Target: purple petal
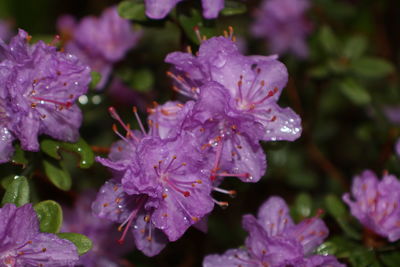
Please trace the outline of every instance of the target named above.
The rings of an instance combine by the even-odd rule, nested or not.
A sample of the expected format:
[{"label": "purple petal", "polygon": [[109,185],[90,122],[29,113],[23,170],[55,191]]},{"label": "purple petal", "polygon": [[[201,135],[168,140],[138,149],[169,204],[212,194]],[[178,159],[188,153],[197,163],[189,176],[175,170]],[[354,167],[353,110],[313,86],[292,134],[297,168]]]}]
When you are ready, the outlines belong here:
[{"label": "purple petal", "polygon": [[7,247],[11,248],[18,244],[23,244],[32,239],[36,236],[39,231],[39,225],[38,220],[34,211],[31,204],[26,204],[18,208],[13,204],[5,204],[3,208],[0,209],[0,214],[1,222],[4,222],[0,229],[0,233],[2,237],[1,242],[1,248]]},{"label": "purple petal", "polygon": [[161,230],[154,227],[152,223],[147,223],[145,218],[146,214],[139,213],[137,218],[134,223],[133,228],[132,226],[131,231],[134,237],[135,242],[137,249],[143,252],[146,256],[151,257],[156,255],[160,253],[160,252],[166,245],[169,242],[167,237]]},{"label": "purple petal", "polygon": [[258,262],[251,259],[245,249],[230,249],[223,254],[221,255],[215,254],[206,256],[204,259],[203,263],[203,267],[235,267],[239,266],[248,267],[257,267],[259,266]]},{"label": "purple petal", "polygon": [[262,226],[269,236],[274,236],[282,234],[286,229],[291,227],[294,225],[289,213],[289,209],[287,205],[283,199],[276,196],[271,196],[267,201],[263,203],[258,212],[258,221]]},{"label": "purple petal", "polygon": [[9,130],[5,127],[0,126],[0,163],[8,162],[11,158],[13,154],[14,150],[12,143],[14,139],[14,138]]},{"label": "purple petal", "polygon": [[328,235],[329,231],[324,222],[320,218],[312,218],[306,219],[296,225],[286,229],[284,235],[291,238],[296,240],[302,245],[304,253],[306,255],[312,252],[315,248],[319,246]]},{"label": "purple petal", "polygon": [[32,242],[19,250],[21,255],[17,257],[17,262],[21,264],[30,264],[30,266],[34,262],[39,266],[40,262],[44,265],[48,264],[50,266],[60,267],[67,266],[75,266],[79,259],[77,250],[75,245],[71,242],[67,240],[62,239],[53,234],[40,233],[36,237],[31,240]]},{"label": "purple petal", "polygon": [[153,19],[162,19],[174,8],[176,4],[182,1],[183,0],[145,0],[146,14],[149,17]]},{"label": "purple petal", "polygon": [[213,19],[217,17],[218,17],[219,12],[224,8],[224,0],[202,0],[203,14],[204,17],[208,19]]},{"label": "purple petal", "polygon": [[296,265],[296,266],[303,267],[325,267],[323,266],[332,267],[344,267],[347,265],[339,263],[338,261],[335,257],[330,255],[324,256],[319,255],[315,255],[305,259],[303,264]]}]

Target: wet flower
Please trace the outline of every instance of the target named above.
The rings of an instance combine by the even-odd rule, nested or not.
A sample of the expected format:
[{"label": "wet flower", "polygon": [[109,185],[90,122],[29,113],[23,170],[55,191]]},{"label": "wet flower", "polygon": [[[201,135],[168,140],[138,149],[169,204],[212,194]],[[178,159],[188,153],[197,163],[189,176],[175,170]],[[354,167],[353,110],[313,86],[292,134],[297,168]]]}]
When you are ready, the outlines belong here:
[{"label": "wet flower", "polygon": [[35,151],[39,150],[38,135],[46,134],[56,139],[71,142],[77,141],[79,134],[79,129],[82,119],[81,111],[75,103],[76,99],[87,91],[90,80],[90,69],[84,65],[74,56],[70,54],[59,52],[52,46],[40,41],[33,45],[28,45],[29,35],[21,29],[18,34],[11,40],[9,45],[0,41],[0,50],[5,58],[0,64],[0,81],[3,85],[0,91],[0,114],[1,120],[0,127],[1,157],[0,162],[8,161],[12,153],[11,142],[15,139],[19,139],[22,149],[26,150]]},{"label": "wet flower", "polygon": [[223,37],[216,37],[203,41],[197,54],[177,52],[167,55],[166,62],[173,64],[173,69],[167,74],[174,79],[175,84],[174,89],[184,95],[196,101],[190,124],[203,133],[197,138],[209,147],[214,147],[213,154],[217,155],[214,169],[223,169],[229,173],[239,174],[245,177],[251,176],[253,182],[257,181],[264,173],[266,166],[265,157],[258,143],[259,140],[269,141],[286,140],[293,141],[301,135],[301,119],[289,108],[282,108],[277,104],[280,94],[288,79],[286,67],[273,56],[266,57],[258,56],[245,56],[240,53],[233,39],[232,30]]},{"label": "wet flower", "polygon": [[83,191],[76,201],[73,209],[69,207],[63,207],[63,221],[62,232],[71,232],[83,234],[91,239],[93,243],[92,249],[88,252],[80,256],[78,265],[81,265],[87,267],[114,267],[121,266],[123,263],[122,256],[133,249],[133,243],[129,242],[122,245],[116,245],[113,241],[117,240],[120,234],[112,221],[99,218],[93,215],[91,208],[92,203],[95,199],[96,195],[96,191]]},{"label": "wet flower", "polygon": [[74,244],[67,240],[61,239],[53,234],[39,232],[39,222],[31,204],[27,204],[18,208],[13,204],[7,204],[0,208],[1,235],[0,242],[0,264],[3,266],[56,266],[75,266],[78,261],[78,253]]},{"label": "wet flower", "polygon": [[252,30],[253,34],[257,37],[266,38],[270,49],[272,53],[282,54],[287,52],[292,53],[301,58],[308,57],[308,48],[305,40],[311,29],[310,22],[305,18],[305,13],[309,7],[309,0],[264,0],[259,11],[256,14],[256,20],[253,25]]},{"label": "wet flower", "polygon": [[[208,171],[205,167],[204,155],[199,151],[199,147],[193,144],[195,140],[189,135],[182,132],[170,138],[159,138],[158,131],[154,129],[147,134],[141,124],[142,132],[133,132],[119,117],[112,108],[111,111],[113,118],[119,121],[127,133],[125,137],[115,131],[123,139],[114,145],[108,159],[98,159],[99,162],[113,170],[115,178],[104,185],[93,205],[94,212],[100,217],[105,218],[121,223],[121,230],[125,228],[119,242],[124,240],[128,230],[133,233],[136,247],[148,256],[156,255],[164,247],[167,240],[172,241],[179,239],[188,228],[197,222],[212,210],[215,201],[209,196],[212,189]],[[151,127],[158,127],[154,122]]]},{"label": "wet flower", "polygon": [[[170,11],[175,7],[175,5],[183,0],[145,0],[146,12],[147,16],[153,19],[162,19],[167,16]],[[203,16],[208,19],[212,19],[217,18],[219,13],[224,7],[224,0],[202,0]]]},{"label": "wet flower", "polygon": [[112,70],[112,65],[122,59],[130,49],[136,45],[141,35],[140,32],[133,30],[129,21],[120,17],[115,7],[111,7],[104,10],[101,16],[97,17],[90,16],[86,17],[77,23],[74,18],[68,15],[61,17],[58,22],[58,28],[65,42],[65,50],[79,57],[84,62],[90,66],[93,70],[98,72],[102,75],[102,79],[96,87],[103,88]]},{"label": "wet flower", "polygon": [[352,197],[349,193],[343,194],[343,200],[349,205],[352,215],[356,217],[365,227],[379,235],[385,237],[392,242],[396,241],[400,239],[400,183],[398,179],[393,175],[388,174],[384,174],[382,180],[378,180],[377,176],[371,171],[367,170],[355,177],[352,186]]},{"label": "wet flower", "polygon": [[321,219],[315,217],[304,220],[298,224],[294,224],[289,214],[289,210],[284,200],[278,197],[271,197],[260,207],[257,219],[252,215],[245,215],[243,218],[243,226],[249,234],[246,240],[244,248],[234,249],[230,249],[222,255],[210,255],[205,258],[203,264],[204,267],[220,266],[239,266],[248,267],[266,266],[270,267],[291,266],[303,266],[307,267],[316,266],[334,266],[341,267],[345,265],[339,263],[333,256],[329,256],[311,255],[316,247],[321,244],[328,234],[328,230],[324,223]]}]

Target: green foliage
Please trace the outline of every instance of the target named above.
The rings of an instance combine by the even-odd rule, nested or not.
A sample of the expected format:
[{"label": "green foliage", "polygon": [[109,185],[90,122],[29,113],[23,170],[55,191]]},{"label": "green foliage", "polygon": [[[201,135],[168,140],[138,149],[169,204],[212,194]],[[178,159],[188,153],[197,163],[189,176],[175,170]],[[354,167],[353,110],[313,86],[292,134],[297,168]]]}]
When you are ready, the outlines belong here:
[{"label": "green foliage", "polygon": [[37,214],[40,224],[40,231],[50,233],[58,233],[61,228],[63,219],[63,215],[61,207],[57,202],[51,200],[47,200],[38,203],[34,205],[34,208]]},{"label": "green foliage", "polygon": [[25,155],[25,152],[21,149],[20,145],[15,145],[15,151],[11,161],[15,164],[22,165],[23,169],[28,163],[28,160]]},{"label": "green foliage", "polygon": [[201,13],[195,9],[191,9],[186,11],[188,12],[178,14],[178,18],[179,22],[187,38],[192,42],[198,45],[200,41],[194,29],[197,27],[202,36],[211,37],[216,35],[216,30],[214,26],[213,28],[212,22],[203,19]]},{"label": "green foliage", "polygon": [[239,15],[245,13],[247,10],[247,6],[243,3],[238,1],[230,0],[225,0],[225,4],[224,8],[221,12],[222,15],[226,16]]},{"label": "green foliage", "polygon": [[145,14],[145,7],[143,2],[139,1],[131,0],[127,0],[129,1],[123,1],[119,3],[118,8],[119,15],[123,18],[131,20],[140,21],[146,21],[147,19],[146,15]]},{"label": "green foliage", "polygon": [[56,161],[51,159],[47,159],[49,160],[43,160],[43,167],[46,175],[53,184],[54,185],[58,188],[65,191],[70,190],[72,183],[70,175],[68,171],[65,166],[65,163]]},{"label": "green foliage", "polygon": [[62,158],[58,150],[63,150],[77,154],[80,158],[79,165],[80,168],[87,168],[91,167],[94,162],[94,154],[91,148],[84,139],[80,138],[77,143],[73,143],[58,141],[51,139],[44,139],[40,144],[41,150],[46,154],[55,159],[59,160]]},{"label": "green foliage", "polygon": [[58,233],[57,235],[61,238],[71,241],[77,248],[79,255],[82,255],[89,251],[92,248],[93,244],[91,240],[87,237],[84,235],[76,233]]},{"label": "green foliage", "polygon": [[101,74],[99,72],[93,71],[91,73],[91,81],[89,87],[92,89],[96,88],[97,84],[100,82],[101,78]]},{"label": "green foliage", "polygon": [[21,206],[27,203],[29,203],[30,197],[30,191],[29,184],[26,178],[22,176],[14,176],[11,182],[7,185],[5,194],[4,194],[1,205],[2,204],[3,205],[6,203],[12,203],[16,205],[17,206]]},{"label": "green foliage", "polygon": [[380,58],[372,57],[362,57],[353,61],[351,67],[355,74],[359,75],[366,78],[380,78],[385,76],[393,72],[394,71],[394,67],[388,62],[387,61]]}]

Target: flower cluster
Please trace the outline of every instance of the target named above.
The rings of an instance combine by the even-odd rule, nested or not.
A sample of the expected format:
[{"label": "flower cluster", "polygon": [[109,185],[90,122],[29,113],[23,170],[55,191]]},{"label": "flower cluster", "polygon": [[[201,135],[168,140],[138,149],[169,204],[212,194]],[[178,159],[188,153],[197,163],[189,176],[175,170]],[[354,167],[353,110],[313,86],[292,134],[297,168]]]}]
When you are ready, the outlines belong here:
[{"label": "flower cluster", "polygon": [[[147,16],[153,19],[162,19],[167,16],[167,15],[175,6],[177,4],[183,0],[145,0],[146,12]],[[219,13],[224,7],[224,0],[202,0],[203,16],[208,19],[212,19],[217,18]]]},{"label": "flower cluster", "polygon": [[349,205],[352,215],[358,219],[363,225],[377,234],[388,239],[389,241],[393,242],[400,239],[400,181],[393,175],[385,174],[380,182],[373,171],[366,170],[361,175],[354,178],[352,189],[353,201],[348,192],[343,196],[343,200]]},{"label": "flower cluster", "polygon": [[309,7],[309,0],[264,0],[260,10],[256,14],[256,20],[253,25],[252,29],[253,33],[256,37],[266,38],[271,52],[280,54],[290,52],[301,58],[308,56],[308,48],[305,39],[311,30],[311,25],[306,18],[304,14]]},{"label": "flower cluster", "polygon": [[18,35],[13,38],[8,45],[0,40],[0,81],[2,85],[0,89],[0,163],[8,161],[13,153],[12,141],[16,139],[20,141],[22,149],[32,151],[39,151],[38,135],[45,134],[60,140],[72,142],[78,139],[82,116],[80,109],[74,103],[76,99],[87,91],[90,80],[90,69],[79,61],[78,58],[68,53],[58,52],[56,48],[41,41],[32,45],[28,43],[31,37],[24,30],[19,30]]},{"label": "flower cluster", "polygon": [[136,45],[142,33],[133,30],[129,21],[120,17],[115,7],[110,7],[105,10],[99,18],[91,16],[83,18],[79,23],[71,16],[65,15],[59,18],[58,23],[58,29],[65,43],[65,50],[79,57],[84,62],[90,66],[93,70],[99,72],[103,77],[96,87],[100,89],[104,87],[112,70],[113,64],[123,59],[128,50]]},{"label": "flower cluster", "polygon": [[0,220],[2,224],[0,230],[0,266],[53,266],[57,267],[74,266],[78,263],[78,253],[74,244],[67,240],[58,238],[55,234],[41,233],[39,230],[39,222],[35,212],[31,204],[26,204],[18,208],[13,204],[7,204],[0,208]]},{"label": "flower cluster", "polygon": [[314,250],[319,246],[328,235],[328,229],[322,220],[316,217],[306,219],[295,225],[289,214],[289,210],[284,200],[279,197],[271,196],[259,209],[257,219],[252,215],[245,215],[243,218],[243,227],[249,234],[246,240],[244,248],[234,249],[230,249],[222,255],[210,255],[205,258],[203,264],[204,267],[216,267],[220,266],[231,267],[241,266],[246,267],[266,266],[270,267],[291,266],[302,266],[306,267],[317,266],[324,266],[341,267],[345,266],[337,261],[334,256],[311,255]]},{"label": "flower cluster", "polygon": [[288,77],[286,67],[274,57],[245,56],[240,53],[234,41],[228,36],[211,38],[202,43],[198,54],[176,52],[168,55],[166,61],[173,64],[173,69],[168,74],[175,82],[174,88],[191,99],[184,103],[172,101],[149,108],[148,131],[142,125],[135,109],[133,110],[142,131],[131,130],[129,125],[124,123],[113,108],[109,110],[113,118],[119,122],[126,131],[126,135],[120,134],[114,125],[114,130],[122,139],[113,145],[108,159],[99,158],[98,161],[113,170],[113,178],[102,187],[92,207],[95,213],[100,217],[121,223],[121,229],[125,227],[120,242],[124,239],[128,231],[132,232],[137,248],[149,256],[157,254],[168,241],[176,241],[191,226],[196,224],[213,209],[215,203],[221,206],[227,206],[226,202],[217,201],[211,195],[212,191],[233,195],[236,192],[218,187],[224,177],[237,177],[246,182],[256,182],[264,175],[266,168],[265,155],[258,141],[294,140],[300,136],[301,132],[300,118],[290,108],[281,108],[276,103]]}]

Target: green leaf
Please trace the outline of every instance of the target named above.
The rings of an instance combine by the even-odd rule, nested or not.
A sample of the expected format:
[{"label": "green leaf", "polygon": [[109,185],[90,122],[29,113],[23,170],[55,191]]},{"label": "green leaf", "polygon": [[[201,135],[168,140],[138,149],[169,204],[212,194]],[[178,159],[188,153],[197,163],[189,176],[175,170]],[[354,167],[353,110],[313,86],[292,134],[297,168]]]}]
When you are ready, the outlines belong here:
[{"label": "green leaf", "polygon": [[322,244],[317,248],[316,252],[321,255],[328,255],[326,254],[334,255],[340,259],[338,260],[345,259],[352,264],[348,266],[367,267],[380,267],[382,266],[379,262],[373,250],[369,250],[362,246],[359,242],[355,242],[347,238],[340,236],[336,236],[327,241]]},{"label": "green leaf", "polygon": [[247,6],[243,3],[236,1],[225,0],[225,5],[223,10],[222,8],[221,14],[225,16],[237,15],[245,13],[247,10]]},{"label": "green leaf", "polygon": [[37,203],[34,207],[34,208],[37,214],[40,224],[40,229],[42,232],[53,233],[58,233],[62,225],[63,219],[63,215],[61,207],[57,202],[51,200],[47,200]]},{"label": "green leaf", "polygon": [[346,43],[345,43],[343,52],[344,56],[350,59],[355,59],[360,57],[365,51],[367,47],[367,42],[365,38],[360,36],[354,36],[350,38],[349,38]]},{"label": "green leaf", "polygon": [[194,43],[199,45],[200,41],[197,36],[194,29],[197,26],[201,34],[201,36],[211,37],[215,35],[216,35],[216,30],[215,28],[210,26],[211,25],[209,21],[208,22],[204,20],[201,14],[195,9],[190,9],[188,13],[180,13],[178,19],[187,37]]},{"label": "green leaf", "polygon": [[136,1],[122,1],[118,6],[118,12],[121,17],[126,19],[138,21],[146,21],[147,19],[146,15],[145,14],[145,8],[144,3]]},{"label": "green leaf", "polygon": [[298,195],[295,200],[294,206],[297,213],[299,215],[303,218],[305,218],[311,216],[312,206],[312,200],[309,194],[302,193]]},{"label": "green leaf", "polygon": [[363,57],[353,61],[352,62],[351,66],[353,71],[357,74],[364,77],[376,78],[380,78],[385,76],[393,72],[394,68],[392,64],[385,60],[380,58],[374,57]]},{"label": "green leaf", "polygon": [[328,26],[323,26],[320,31],[318,37],[321,44],[325,51],[331,54],[335,54],[340,49],[339,44],[340,46],[339,42],[332,31]]},{"label": "green leaf", "polygon": [[154,83],[154,79],[153,74],[150,70],[146,69],[142,69],[138,70],[134,70],[132,74],[130,78],[131,78],[131,84],[132,88],[138,91],[145,92],[149,92],[152,88]]},{"label": "green leaf", "polygon": [[47,176],[52,183],[58,188],[62,190],[67,191],[71,188],[72,183],[71,178],[63,163],[52,160],[43,160],[43,164],[44,170]]},{"label": "green leaf", "polygon": [[72,242],[77,248],[79,255],[81,255],[87,252],[91,249],[93,245],[92,242],[89,238],[84,235],[76,233],[59,233],[57,234],[60,238],[65,239],[66,239]]},{"label": "green leaf", "polygon": [[327,211],[337,222],[342,229],[346,234],[348,236],[354,239],[359,240],[361,239],[361,234],[355,228],[351,223],[351,218],[344,204],[337,196],[333,195],[327,195],[325,198],[325,204]]},{"label": "green leaf", "polygon": [[28,161],[25,156],[25,152],[21,149],[20,145],[16,145],[15,147],[15,151],[13,156],[11,160],[13,164],[22,165],[23,169],[28,163]]},{"label": "green leaf", "polygon": [[71,143],[58,141],[51,139],[45,139],[41,142],[40,146],[42,151],[51,157],[55,159],[60,160],[62,156],[58,153],[60,149],[75,153],[80,156],[80,160],[79,165],[80,168],[89,168],[94,162],[94,154],[91,148],[84,139],[80,138],[77,143]]},{"label": "green leaf", "polygon": [[91,74],[91,81],[89,87],[92,89],[96,88],[97,84],[100,82],[101,78],[102,78],[100,73],[95,71],[92,71]]},{"label": "green leaf", "polygon": [[396,251],[382,253],[379,255],[382,262],[388,267],[398,267],[400,262],[400,253],[398,250]]},{"label": "green leaf", "polygon": [[17,206],[21,206],[29,202],[30,197],[30,193],[29,184],[27,180],[24,176],[15,176],[11,183],[8,185],[4,196],[3,195],[2,204],[3,205],[6,203],[13,203]]},{"label": "green leaf", "polygon": [[343,80],[338,84],[339,88],[346,97],[355,104],[359,105],[363,105],[367,104],[371,101],[371,97],[368,91],[357,82],[353,79],[349,78]]}]

